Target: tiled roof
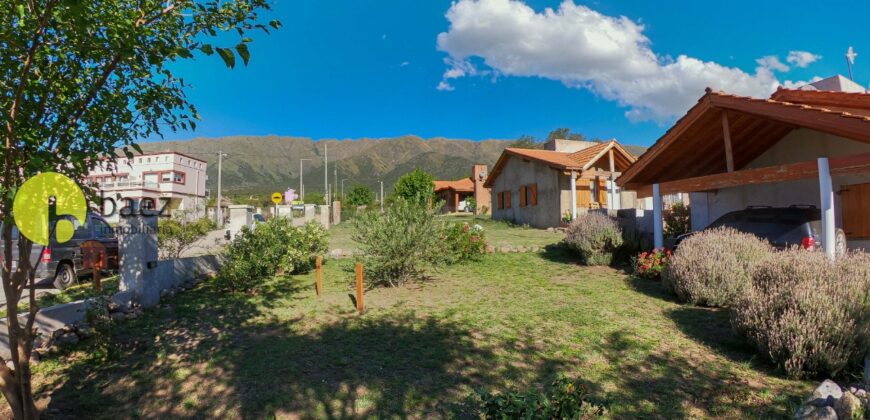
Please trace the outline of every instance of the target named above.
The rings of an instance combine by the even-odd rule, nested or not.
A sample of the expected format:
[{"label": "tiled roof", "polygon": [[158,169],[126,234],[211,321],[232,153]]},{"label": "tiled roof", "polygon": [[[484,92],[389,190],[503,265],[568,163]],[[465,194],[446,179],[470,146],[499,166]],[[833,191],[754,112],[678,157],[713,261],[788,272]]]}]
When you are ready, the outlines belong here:
[{"label": "tiled roof", "polygon": [[[804,127],[864,142],[870,143],[870,117],[867,112],[870,107],[870,94],[821,91],[798,91],[781,89],[773,94],[771,99],[762,99],[735,95],[707,89],[706,94],[682,117],[617,180],[618,185],[630,187],[701,175],[718,171],[724,159],[719,159],[718,154],[723,154],[721,115],[742,116],[743,124],[753,124],[750,130],[742,130],[731,124],[735,168],[739,168],[765,151],[796,127]],[[706,164],[705,168],[688,168],[695,163]],[[715,159],[716,165],[706,163],[711,157]],[[678,166],[672,162],[682,162]]]},{"label": "tiled roof", "polygon": [[435,187],[435,192],[440,191],[448,189],[452,189],[459,192],[474,192],[474,183],[471,178],[465,178],[460,180],[454,181],[434,181]]}]

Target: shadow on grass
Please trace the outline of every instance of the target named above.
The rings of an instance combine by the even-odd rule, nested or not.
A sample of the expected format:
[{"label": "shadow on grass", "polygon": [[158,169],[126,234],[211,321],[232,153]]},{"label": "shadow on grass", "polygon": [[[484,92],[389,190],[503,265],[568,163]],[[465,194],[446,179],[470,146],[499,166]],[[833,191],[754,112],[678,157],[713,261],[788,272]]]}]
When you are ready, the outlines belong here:
[{"label": "shadow on grass", "polygon": [[[307,418],[405,417],[469,416],[468,390],[484,384],[500,383],[496,375],[498,359],[490,348],[476,346],[470,332],[458,323],[417,316],[413,312],[379,317],[350,316],[303,333],[294,328],[300,320],[269,319],[261,304],[282,293],[296,293],[301,289],[287,281],[265,290],[256,303],[241,295],[225,295],[206,286],[196,290],[197,298],[188,293],[145,313],[142,317],[108,328],[104,337],[79,344],[71,350],[83,350],[87,356],[67,361],[71,366],[57,382],[46,387],[52,391],[46,417],[76,417],[84,415],[99,417],[266,417],[271,415]],[[552,363],[542,367],[549,377],[560,368]]]},{"label": "shadow on grass", "polygon": [[755,368],[772,372],[772,366],[764,362],[755,349],[745,340],[736,334],[731,327],[730,322],[729,310],[721,308],[711,308],[684,306],[679,308],[671,310],[667,314],[675,323],[680,330],[693,339],[709,347],[719,354],[739,363],[751,363]]},{"label": "shadow on grass", "polygon": [[608,362],[618,367],[621,374],[617,381],[616,389],[605,396],[608,401],[621,401],[619,413],[612,413],[619,418],[680,418],[715,417],[726,415],[736,410],[752,418],[780,418],[789,417],[800,402],[801,390],[793,390],[794,394],[778,396],[776,403],[760,401],[758,397],[766,391],[761,384],[753,383],[729,364],[719,364],[710,356],[671,351],[651,351],[643,357],[636,357],[632,352],[638,345],[630,334],[622,331],[615,331],[601,345],[601,350]]},{"label": "shadow on grass", "polygon": [[543,249],[540,254],[546,260],[557,263],[564,264],[580,265],[580,259],[575,252],[569,249],[564,243],[560,242],[558,243],[546,245]]},{"label": "shadow on grass", "polygon": [[633,290],[653,298],[675,303],[679,303],[679,302],[676,296],[665,288],[661,281],[640,278],[633,276],[628,276],[626,281]]}]

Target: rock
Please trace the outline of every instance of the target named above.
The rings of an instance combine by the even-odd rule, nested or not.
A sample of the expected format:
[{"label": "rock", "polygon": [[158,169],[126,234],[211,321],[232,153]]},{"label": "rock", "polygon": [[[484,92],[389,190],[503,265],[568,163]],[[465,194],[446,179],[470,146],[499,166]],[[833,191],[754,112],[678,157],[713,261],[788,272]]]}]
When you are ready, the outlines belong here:
[{"label": "rock", "polygon": [[499,248],[499,252],[503,253],[507,253],[511,252],[511,248],[508,246],[503,246]]},{"label": "rock", "polygon": [[111,302],[107,304],[107,308],[110,313],[113,312],[118,312],[120,309],[120,305],[114,302]]},{"label": "rock", "polygon": [[856,393],[855,391],[855,395],[860,398],[866,397],[868,395],[866,390],[862,389],[858,389]]},{"label": "rock", "polygon": [[335,249],[331,251],[330,255],[334,258],[339,258],[343,256],[343,250],[341,249]]},{"label": "rock", "polygon": [[496,250],[496,248],[495,247],[491,245],[487,245],[486,248],[486,253],[491,254],[495,252]]},{"label": "rock", "polygon": [[125,318],[129,320],[136,319],[139,315],[139,313],[135,311],[128,312],[130,313],[125,314]]},{"label": "rock", "polygon": [[116,313],[112,313],[111,316],[112,321],[120,321],[124,319],[125,319],[125,314],[122,312],[114,312]]},{"label": "rock", "polygon": [[525,246],[521,246],[517,248],[517,252],[521,253],[525,253],[529,251],[528,250]]},{"label": "rock", "polygon": [[532,245],[530,248],[530,251],[534,253],[536,253],[540,251],[540,247],[536,245]]},{"label": "rock", "polygon": [[77,334],[80,338],[84,339],[93,336],[94,332],[93,328],[89,327],[81,327],[77,329]]},{"label": "rock", "polygon": [[59,345],[74,344],[79,342],[79,338],[76,334],[72,333],[67,333],[55,339],[55,343]]},{"label": "rock", "polygon": [[847,392],[835,402],[834,406],[837,416],[841,419],[852,419],[863,413],[862,410],[862,403],[852,392]]},{"label": "rock", "polygon": [[550,233],[554,233],[556,231],[553,227],[549,227],[545,229],[547,230],[546,231]]},{"label": "rock", "polygon": [[827,379],[816,388],[807,403],[818,407],[827,406],[833,407],[835,401],[842,397],[843,393],[840,387],[836,383],[829,379]]},{"label": "rock", "polygon": [[833,408],[828,406],[818,407],[811,405],[803,405],[795,415],[795,420],[838,420],[838,416]]}]

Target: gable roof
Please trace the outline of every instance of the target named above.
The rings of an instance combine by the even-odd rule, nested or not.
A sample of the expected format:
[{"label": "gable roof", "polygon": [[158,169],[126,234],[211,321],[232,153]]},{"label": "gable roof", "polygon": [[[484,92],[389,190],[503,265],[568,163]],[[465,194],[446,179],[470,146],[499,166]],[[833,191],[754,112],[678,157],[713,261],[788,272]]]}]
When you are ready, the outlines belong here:
[{"label": "gable roof", "polygon": [[582,171],[590,169],[594,164],[607,155],[610,150],[614,150],[615,163],[618,168],[627,168],[637,159],[627,151],[615,140],[610,140],[572,153],[533,149],[508,148],[504,150],[485,183],[485,187],[490,188],[502,171],[508,160],[512,156],[528,160],[532,160],[546,164],[554,169],[566,171]]},{"label": "gable roof", "polygon": [[796,128],[807,128],[863,142],[870,143],[870,94],[834,92],[804,91],[780,89],[769,100],[732,95],[722,92],[714,92],[708,88],[704,96],[621,176],[616,181],[621,186],[632,189],[655,183],[706,175],[726,171],[723,122],[723,116],[727,116],[732,147],[734,168],[739,169],[752,161]]},{"label": "gable roof", "polygon": [[435,186],[433,190],[437,192],[443,190],[452,189],[458,192],[474,192],[474,181],[470,178],[465,178],[460,180],[454,181],[434,181]]}]

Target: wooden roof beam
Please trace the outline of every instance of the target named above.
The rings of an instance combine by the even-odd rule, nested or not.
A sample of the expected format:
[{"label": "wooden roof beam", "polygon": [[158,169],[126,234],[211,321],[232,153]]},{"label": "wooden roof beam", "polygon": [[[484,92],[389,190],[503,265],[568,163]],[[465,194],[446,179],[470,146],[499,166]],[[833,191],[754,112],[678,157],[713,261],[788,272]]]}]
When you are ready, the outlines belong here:
[{"label": "wooden roof beam", "polygon": [[[818,164],[816,160],[803,162],[730,172],[716,174],[660,183],[660,190],[662,195],[716,190],[723,188],[771,183],[814,178],[818,176]],[[829,158],[831,176],[855,173],[865,173],[870,172],[870,153]],[[636,188],[638,198],[652,196],[652,184]]]}]

